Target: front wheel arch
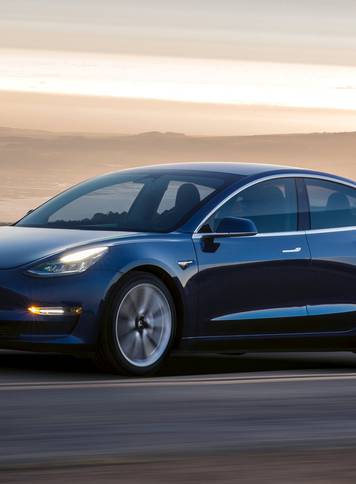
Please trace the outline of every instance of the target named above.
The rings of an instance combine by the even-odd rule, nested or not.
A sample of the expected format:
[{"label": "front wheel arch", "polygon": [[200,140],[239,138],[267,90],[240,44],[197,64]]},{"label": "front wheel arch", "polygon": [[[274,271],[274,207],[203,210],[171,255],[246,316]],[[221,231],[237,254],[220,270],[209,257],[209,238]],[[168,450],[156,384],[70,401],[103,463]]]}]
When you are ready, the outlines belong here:
[{"label": "front wheel arch", "polygon": [[[96,350],[93,355],[98,367],[106,372],[132,375],[139,376],[146,376],[155,373],[162,365],[172,349],[175,341],[175,337],[177,329],[177,320],[176,307],[171,293],[166,284],[159,278],[155,275],[146,271],[131,270],[120,281],[111,288],[111,292],[106,299],[106,305],[101,322],[99,335]],[[167,306],[171,308],[171,315],[170,324],[172,324],[169,339],[165,340],[158,339],[157,346],[163,341],[163,345],[160,352],[157,356],[157,360],[148,363],[147,366],[134,363],[129,356],[117,341],[115,334],[116,326],[115,318],[128,292],[132,290],[140,284],[145,284],[155,286],[160,291]],[[148,331],[152,331],[155,319],[149,319],[144,322]],[[130,331],[139,332],[140,329],[131,328]],[[132,308],[135,315],[138,307]],[[159,329],[164,326],[158,325]]]},{"label": "front wheel arch", "polygon": [[138,272],[151,274],[156,276],[164,283],[171,294],[174,302],[177,318],[177,324],[175,337],[173,345],[173,348],[178,348],[183,333],[184,323],[186,319],[185,315],[182,290],[179,285],[170,274],[160,267],[153,265],[146,265],[148,264],[135,267],[131,269],[120,277],[120,279],[110,288],[104,304],[104,315],[105,313],[105,308],[107,308],[112,298],[121,285],[125,283],[127,278],[130,278],[133,274]]}]

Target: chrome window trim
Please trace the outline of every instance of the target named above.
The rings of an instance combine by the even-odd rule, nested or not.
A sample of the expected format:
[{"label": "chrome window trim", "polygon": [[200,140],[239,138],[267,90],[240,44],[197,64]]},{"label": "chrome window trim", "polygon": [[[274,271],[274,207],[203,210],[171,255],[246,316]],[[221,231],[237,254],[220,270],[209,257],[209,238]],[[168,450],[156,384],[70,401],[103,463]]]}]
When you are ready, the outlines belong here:
[{"label": "chrome window trim", "polygon": [[[253,186],[270,180],[290,178],[307,178],[328,181],[356,189],[356,183],[336,179],[331,176],[325,175],[320,175],[308,173],[293,173],[295,174],[288,173],[286,174],[270,175],[251,182],[239,188],[229,195],[210,211],[199,224],[193,233],[193,238],[201,238],[195,236],[200,235],[199,231],[206,221],[227,202],[232,198],[247,189]],[[305,231],[277,232],[260,233],[251,237],[266,236],[274,236],[304,234],[321,233],[356,230],[356,227],[349,227],[318,229],[312,229]]]},{"label": "chrome window trim", "polygon": [[318,234],[329,233],[348,232],[352,231],[356,231],[356,226],[346,226],[344,227],[329,228],[323,229],[311,229],[306,231],[305,233],[308,235]]},{"label": "chrome window trim", "polygon": [[[294,236],[305,235],[306,231],[292,231],[288,232],[280,232],[262,233],[258,233],[255,235],[244,235],[232,237],[231,238],[239,239],[244,238],[254,238],[267,237],[274,236],[272,237],[290,236]],[[203,232],[205,233],[193,233],[192,237],[194,238],[192,239],[200,239],[205,237],[214,236],[214,235],[215,234],[206,232],[208,233]],[[226,235],[225,233],[225,237],[226,239]]]},{"label": "chrome window trim", "polygon": [[298,236],[302,234],[305,234],[305,231],[289,231],[284,232],[278,232],[262,233],[258,233],[257,232],[256,237],[265,237],[272,236],[276,237],[289,236]]}]

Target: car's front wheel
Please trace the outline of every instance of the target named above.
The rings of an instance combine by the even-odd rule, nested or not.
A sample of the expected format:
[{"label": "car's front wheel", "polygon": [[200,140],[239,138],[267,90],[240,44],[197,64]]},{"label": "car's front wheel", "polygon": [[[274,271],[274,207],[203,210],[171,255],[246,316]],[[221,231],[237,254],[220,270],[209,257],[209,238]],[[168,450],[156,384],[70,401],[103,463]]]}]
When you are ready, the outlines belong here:
[{"label": "car's front wheel", "polygon": [[139,376],[147,375],[158,370],[167,356],[174,340],[176,324],[176,313],[173,299],[167,287],[159,278],[149,273],[132,272],[115,292],[109,303],[107,314],[105,318],[97,352],[97,359],[101,366],[118,373],[124,373]]}]

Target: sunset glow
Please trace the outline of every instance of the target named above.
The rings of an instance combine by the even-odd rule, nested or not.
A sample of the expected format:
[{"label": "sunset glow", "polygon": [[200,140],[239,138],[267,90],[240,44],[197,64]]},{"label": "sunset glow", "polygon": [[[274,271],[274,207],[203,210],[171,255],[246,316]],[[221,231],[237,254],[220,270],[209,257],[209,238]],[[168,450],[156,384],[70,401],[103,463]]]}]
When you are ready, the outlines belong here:
[{"label": "sunset glow", "polygon": [[128,0],[107,0],[103,2],[79,0],[62,0],[58,3],[42,0],[2,0],[0,16],[0,126],[66,131],[135,133],[145,131],[176,131],[188,134],[219,135],[338,131],[354,131],[356,123],[356,4],[354,0],[298,2],[251,0],[247,4],[241,0],[223,0],[207,3],[203,0],[133,2]]},{"label": "sunset glow", "polygon": [[39,93],[50,93],[135,99],[147,99],[201,103],[276,106],[356,110],[356,67],[351,67],[243,61],[114,55],[36,51],[2,50],[0,54],[0,90]]}]

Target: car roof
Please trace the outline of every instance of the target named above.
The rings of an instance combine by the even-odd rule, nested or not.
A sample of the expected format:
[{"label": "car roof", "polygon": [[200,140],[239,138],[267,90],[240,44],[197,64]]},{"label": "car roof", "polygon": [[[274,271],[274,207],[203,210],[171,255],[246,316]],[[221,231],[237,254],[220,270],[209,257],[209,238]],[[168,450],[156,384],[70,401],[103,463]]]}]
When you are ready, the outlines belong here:
[{"label": "car roof", "polygon": [[181,171],[198,171],[214,173],[223,173],[241,176],[245,177],[250,176],[256,176],[260,175],[267,176],[270,174],[278,173],[300,173],[321,175],[320,174],[332,176],[338,179],[338,177],[317,171],[302,168],[272,164],[256,163],[224,162],[183,162],[181,163],[157,164],[158,165],[144,166],[134,168],[133,171],[139,170],[140,171],[157,171],[161,170],[174,171],[174,170]]}]

